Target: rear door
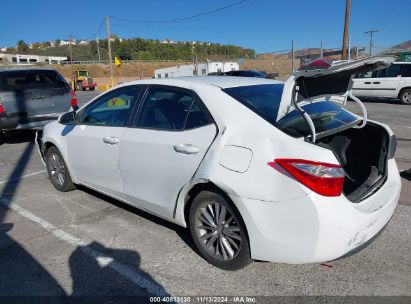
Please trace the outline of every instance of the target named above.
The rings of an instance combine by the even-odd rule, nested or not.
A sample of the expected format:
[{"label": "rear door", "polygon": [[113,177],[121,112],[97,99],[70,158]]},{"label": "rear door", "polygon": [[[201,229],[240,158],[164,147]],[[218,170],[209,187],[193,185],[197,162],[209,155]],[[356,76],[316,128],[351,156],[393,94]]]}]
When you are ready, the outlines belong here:
[{"label": "rear door", "polygon": [[369,86],[369,92],[370,90],[369,96],[379,98],[396,98],[399,87],[401,80],[402,65],[398,64],[393,64],[387,68],[375,71],[372,78],[368,80],[372,83]]},{"label": "rear door", "polygon": [[122,144],[120,148],[120,165],[124,186],[124,192],[127,200],[138,207],[149,211],[166,218],[171,218],[175,202],[179,192],[184,185],[188,183],[195,173],[213,140],[216,134],[217,130],[208,111],[196,94],[189,90],[166,86],[150,86],[141,105],[140,109],[132,127],[125,130],[122,137]]}]

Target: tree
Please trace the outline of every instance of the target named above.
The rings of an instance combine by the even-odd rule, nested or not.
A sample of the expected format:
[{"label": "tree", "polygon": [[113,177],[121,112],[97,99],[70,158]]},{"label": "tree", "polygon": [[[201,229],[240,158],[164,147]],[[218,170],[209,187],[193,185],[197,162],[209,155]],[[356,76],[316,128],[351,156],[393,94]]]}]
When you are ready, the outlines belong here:
[{"label": "tree", "polygon": [[16,46],[17,52],[22,53],[23,53],[27,52],[29,48],[27,44],[22,40],[19,40],[17,43],[17,48]]},{"label": "tree", "polygon": [[43,45],[41,42],[35,42],[32,44],[32,48],[35,49],[41,48]]},{"label": "tree", "polygon": [[54,46],[57,47],[59,47],[61,43],[61,39],[56,39],[54,42]]}]

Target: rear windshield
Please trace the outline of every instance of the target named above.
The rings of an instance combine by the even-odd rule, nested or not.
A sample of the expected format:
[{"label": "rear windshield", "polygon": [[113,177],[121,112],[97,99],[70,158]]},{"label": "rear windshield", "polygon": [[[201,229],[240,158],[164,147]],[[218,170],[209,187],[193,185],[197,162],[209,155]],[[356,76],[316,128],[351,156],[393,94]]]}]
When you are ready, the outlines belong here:
[{"label": "rear windshield", "polygon": [[[224,89],[223,91],[232,97],[284,132],[294,137],[300,137],[312,135],[310,129],[307,123],[299,112],[294,110],[287,114],[278,121],[276,121],[284,86],[283,84],[267,84],[263,85],[245,86]],[[358,118],[354,115],[344,109],[339,105],[324,100],[304,105],[302,107],[312,119],[317,133],[326,133],[335,129],[339,129],[357,122]]]},{"label": "rear windshield", "polygon": [[0,89],[3,91],[16,91],[23,90],[42,89],[46,89],[67,88],[68,86],[64,79],[57,72],[50,70],[27,70],[21,71],[6,71],[0,73]]},{"label": "rear windshield", "polygon": [[[329,101],[319,101],[302,106],[302,108],[312,119],[317,134],[326,133],[352,125],[360,121],[357,117],[340,106]],[[286,133],[294,137],[299,137],[311,135],[311,131],[306,121],[298,111],[294,110],[282,117],[277,123],[277,127]]]}]

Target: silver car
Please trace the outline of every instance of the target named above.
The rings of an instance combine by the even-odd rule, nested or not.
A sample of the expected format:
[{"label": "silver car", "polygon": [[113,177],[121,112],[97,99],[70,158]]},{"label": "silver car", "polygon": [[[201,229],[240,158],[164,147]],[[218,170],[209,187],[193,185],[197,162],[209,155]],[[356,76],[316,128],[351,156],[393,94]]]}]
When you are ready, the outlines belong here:
[{"label": "silver car", "polygon": [[0,131],[16,129],[28,129],[41,127],[52,120],[57,119],[60,114],[68,111],[71,106],[77,106],[77,101],[71,92],[70,87],[63,77],[56,71],[52,69],[47,69],[22,68],[18,69],[6,69],[0,70]]}]

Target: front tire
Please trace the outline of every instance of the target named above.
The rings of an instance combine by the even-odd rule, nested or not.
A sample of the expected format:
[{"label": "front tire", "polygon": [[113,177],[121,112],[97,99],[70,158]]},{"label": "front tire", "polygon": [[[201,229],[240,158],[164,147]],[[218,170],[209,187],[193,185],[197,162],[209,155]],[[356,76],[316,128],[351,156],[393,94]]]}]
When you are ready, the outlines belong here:
[{"label": "front tire", "polygon": [[411,89],[404,89],[400,94],[399,99],[400,97],[400,102],[403,104],[411,105]]},{"label": "front tire", "polygon": [[60,152],[56,147],[52,146],[47,150],[45,158],[46,165],[48,174],[51,182],[56,190],[63,192],[74,190],[75,186],[72,181],[71,177],[66,164]]},{"label": "front tire", "polygon": [[189,218],[189,226],[191,235],[198,250],[205,260],[217,267],[226,270],[237,270],[246,266],[251,262],[249,244],[244,224],[239,213],[231,203],[221,195],[213,192],[203,191],[198,194],[194,199],[190,207]]}]

